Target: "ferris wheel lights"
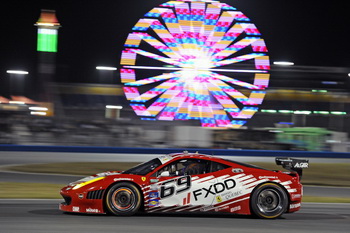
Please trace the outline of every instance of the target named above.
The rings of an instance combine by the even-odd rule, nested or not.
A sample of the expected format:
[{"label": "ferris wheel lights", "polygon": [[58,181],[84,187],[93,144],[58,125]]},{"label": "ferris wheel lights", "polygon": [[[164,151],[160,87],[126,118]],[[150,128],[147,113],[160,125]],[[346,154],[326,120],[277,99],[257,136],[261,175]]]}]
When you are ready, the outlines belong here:
[{"label": "ferris wheel lights", "polygon": [[[122,52],[120,72],[124,93],[133,111],[144,120],[200,120],[202,127],[241,128],[247,121],[240,119],[250,119],[258,110],[257,106],[261,104],[266,94],[264,90],[268,87],[270,63],[266,45],[255,25],[241,12],[225,3],[207,0],[199,1],[177,0],[179,1],[170,1],[154,8],[135,24],[125,43],[125,48]],[[162,71],[154,73],[150,78],[148,72],[143,72],[148,76],[142,77],[142,70]],[[160,62],[164,64],[157,66],[152,66]],[[240,91],[244,88],[248,91]]]},{"label": "ferris wheel lights", "polygon": [[[268,70],[258,70],[252,69],[254,70],[244,69],[221,69],[211,68],[209,69],[196,69],[199,70],[204,71],[223,72],[242,73],[268,73]],[[124,68],[136,69],[155,70],[184,70],[184,71],[189,70],[193,70],[195,69],[187,68],[181,68],[173,66],[154,67],[152,66],[124,66]]]}]

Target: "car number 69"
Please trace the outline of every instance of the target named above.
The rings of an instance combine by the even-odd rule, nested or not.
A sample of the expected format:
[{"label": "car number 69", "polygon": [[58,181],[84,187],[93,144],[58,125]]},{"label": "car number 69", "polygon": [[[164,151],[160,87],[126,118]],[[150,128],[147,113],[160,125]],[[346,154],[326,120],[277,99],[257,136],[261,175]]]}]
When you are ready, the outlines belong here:
[{"label": "car number 69", "polygon": [[160,198],[166,198],[171,196],[175,194],[178,194],[185,191],[190,189],[191,187],[191,177],[189,176],[185,176],[177,179],[170,180],[163,183],[160,188]]}]

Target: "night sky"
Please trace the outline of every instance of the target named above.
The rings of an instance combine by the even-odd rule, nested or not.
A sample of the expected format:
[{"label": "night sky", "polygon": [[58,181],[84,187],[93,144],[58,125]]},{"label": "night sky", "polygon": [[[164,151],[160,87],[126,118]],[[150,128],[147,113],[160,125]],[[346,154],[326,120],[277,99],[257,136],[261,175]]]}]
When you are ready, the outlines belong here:
[{"label": "night sky", "polygon": [[[58,19],[62,26],[59,30],[59,41],[57,57],[57,82],[82,82],[95,83],[96,65],[118,66],[123,45],[128,34],[135,23],[147,12],[167,0],[95,0],[25,1],[12,0],[1,4],[1,26],[0,85],[4,85],[2,80],[6,77],[6,69],[24,69],[35,75],[37,62],[36,43],[36,36],[37,30],[34,25],[40,14],[40,9],[54,9]],[[350,18],[348,14],[347,1],[328,1],[325,5],[322,1],[310,0],[301,1],[273,0],[222,0],[241,11],[250,18],[260,31],[268,47],[271,61],[284,60],[293,61],[297,65],[350,67],[350,50],[348,45],[350,34]]]}]

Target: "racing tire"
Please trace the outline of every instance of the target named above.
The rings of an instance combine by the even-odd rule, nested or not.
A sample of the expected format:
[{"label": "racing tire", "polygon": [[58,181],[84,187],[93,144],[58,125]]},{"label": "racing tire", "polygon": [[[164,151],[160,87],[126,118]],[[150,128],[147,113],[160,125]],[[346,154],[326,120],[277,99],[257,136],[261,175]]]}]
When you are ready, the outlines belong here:
[{"label": "racing tire", "polygon": [[141,194],[139,190],[134,184],[128,183],[122,182],[124,183],[116,183],[108,190],[105,201],[107,212],[114,215],[125,216],[129,216],[135,214],[139,209],[141,205]]},{"label": "racing tire", "polygon": [[265,183],[258,186],[253,192],[251,196],[250,201],[251,211],[254,216],[261,218],[270,219],[274,219],[279,217],[287,211],[289,201],[286,192],[282,187],[277,184],[273,183]]}]

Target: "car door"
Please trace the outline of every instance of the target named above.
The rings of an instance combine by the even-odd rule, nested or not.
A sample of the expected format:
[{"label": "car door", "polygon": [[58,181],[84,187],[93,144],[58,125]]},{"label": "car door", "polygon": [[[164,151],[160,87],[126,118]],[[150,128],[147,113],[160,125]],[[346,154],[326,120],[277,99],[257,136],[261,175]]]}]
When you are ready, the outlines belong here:
[{"label": "car door", "polygon": [[155,206],[166,207],[179,206],[210,206],[213,202],[215,195],[213,195],[213,188],[216,182],[216,177],[210,173],[210,161],[208,160],[188,158],[183,160],[183,158],[172,162],[168,165],[161,168],[153,174],[150,180],[150,188],[151,188],[149,204],[150,207]]}]

